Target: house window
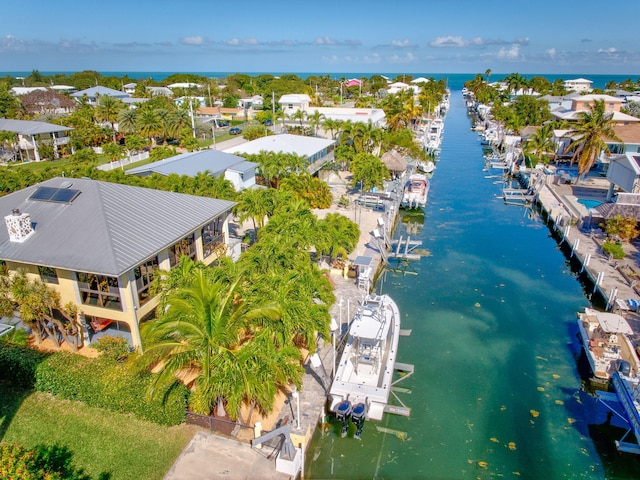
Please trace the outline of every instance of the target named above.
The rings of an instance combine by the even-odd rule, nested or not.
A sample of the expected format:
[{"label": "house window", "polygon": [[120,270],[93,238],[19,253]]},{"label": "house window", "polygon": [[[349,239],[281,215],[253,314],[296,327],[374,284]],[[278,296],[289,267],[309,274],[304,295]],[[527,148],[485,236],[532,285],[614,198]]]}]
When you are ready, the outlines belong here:
[{"label": "house window", "polygon": [[624,153],[623,150],[623,145],[619,144],[610,144],[612,145],[608,145],[609,149],[612,154],[619,154]]},{"label": "house window", "polygon": [[223,227],[224,223],[222,215],[203,227],[201,233],[203,248],[204,259],[214,253],[224,242]]},{"label": "house window", "polygon": [[151,284],[153,280],[155,271],[159,269],[158,257],[154,257],[146,262],[134,268],[134,274],[139,303],[142,305],[148,301],[151,297],[149,292]]},{"label": "house window", "polygon": [[55,284],[59,284],[58,280],[57,273],[56,269],[50,267],[42,266],[38,266],[38,269],[41,280],[46,283]]},{"label": "house window", "polygon": [[170,266],[171,268],[175,267],[178,263],[181,256],[186,255],[195,260],[196,258],[196,252],[194,234],[192,233],[169,248],[169,252]]},{"label": "house window", "polygon": [[288,109],[293,109],[293,104],[288,104]]},{"label": "house window", "polygon": [[102,275],[92,274],[76,272],[79,294],[80,292],[81,302],[85,305],[90,305],[122,311],[122,306],[118,282],[118,278]]}]

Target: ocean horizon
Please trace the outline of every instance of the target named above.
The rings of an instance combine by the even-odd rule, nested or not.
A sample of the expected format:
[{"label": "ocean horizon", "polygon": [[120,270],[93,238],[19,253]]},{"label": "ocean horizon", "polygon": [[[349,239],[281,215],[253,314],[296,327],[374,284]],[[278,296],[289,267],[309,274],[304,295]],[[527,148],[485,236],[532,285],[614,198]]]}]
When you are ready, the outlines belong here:
[{"label": "ocean horizon", "polygon": [[[469,73],[455,73],[385,72],[256,72],[206,71],[200,72],[188,71],[97,71],[101,75],[122,78],[126,77],[133,80],[150,79],[159,82],[174,74],[190,74],[219,79],[235,74],[244,74],[254,77],[261,75],[270,75],[279,76],[287,74],[293,74],[303,79],[313,76],[328,76],[333,79],[366,78],[376,75],[382,75],[391,79],[405,75],[415,78],[419,77],[434,78],[435,80],[446,79],[448,87],[452,90],[460,90],[465,82],[471,79],[481,72]],[[592,81],[594,88],[604,89],[607,83],[611,81],[619,83],[630,78],[640,82],[640,74],[600,74],[578,73],[560,74],[526,73],[517,72],[527,79],[538,76],[546,78],[552,82],[558,79],[566,80],[577,78],[585,78]],[[31,74],[31,71],[9,71],[0,73],[0,77],[25,77]],[[39,71],[43,75],[47,76],[60,75],[71,75],[79,71]],[[504,73],[491,72],[490,80],[499,80],[514,72]]]}]

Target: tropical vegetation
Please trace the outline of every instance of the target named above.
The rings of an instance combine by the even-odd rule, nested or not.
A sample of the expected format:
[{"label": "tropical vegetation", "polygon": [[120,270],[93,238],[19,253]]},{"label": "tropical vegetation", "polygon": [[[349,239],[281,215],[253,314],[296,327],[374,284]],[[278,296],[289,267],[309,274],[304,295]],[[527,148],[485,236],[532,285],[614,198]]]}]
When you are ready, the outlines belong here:
[{"label": "tropical vegetation", "polygon": [[610,150],[607,144],[607,140],[612,140],[621,141],[615,132],[614,127],[615,123],[611,112],[606,111],[604,100],[596,100],[590,110],[578,112],[578,122],[572,126],[568,135],[575,139],[567,146],[567,151],[573,152],[571,159],[571,165],[577,160],[578,164],[578,171],[579,175],[584,175],[589,171],[596,161],[602,151],[610,155]]}]

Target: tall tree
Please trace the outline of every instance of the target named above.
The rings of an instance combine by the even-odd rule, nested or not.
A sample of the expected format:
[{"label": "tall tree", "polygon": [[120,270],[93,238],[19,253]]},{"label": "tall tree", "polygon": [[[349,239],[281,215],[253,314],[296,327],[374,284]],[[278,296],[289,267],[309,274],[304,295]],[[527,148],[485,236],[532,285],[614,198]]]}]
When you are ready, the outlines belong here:
[{"label": "tall tree", "polygon": [[196,375],[190,402],[191,409],[196,413],[209,414],[217,403],[219,414],[224,414],[224,404],[230,417],[237,419],[242,403],[254,403],[261,411],[268,412],[273,408],[277,388],[293,383],[300,385],[302,374],[298,350],[289,346],[279,348],[253,328],[256,322],[279,318],[280,312],[276,305],[252,306],[237,294],[244,279],[221,269],[197,269],[188,281],[169,295],[167,309],[158,318],[143,325],[142,332],[146,347],[146,356],[152,362],[160,361],[151,394],[160,394],[162,386],[171,384],[177,375],[190,371]]},{"label": "tall tree", "polygon": [[95,108],[95,117],[98,122],[108,122],[111,126],[113,143],[116,144],[116,133],[115,124],[118,120],[120,112],[124,109],[124,105],[122,101],[109,95],[103,95],[99,97],[98,102]]},{"label": "tall tree", "polygon": [[568,133],[569,137],[576,138],[568,145],[567,150],[574,152],[571,160],[571,164],[578,160],[578,172],[580,176],[584,175],[589,171],[596,161],[600,153],[604,151],[607,155],[611,153],[606,142],[607,139],[621,142],[620,138],[616,135],[614,128],[615,123],[613,119],[613,113],[605,110],[605,100],[596,100],[589,111],[583,111],[578,113],[578,121],[576,125],[572,127]]}]

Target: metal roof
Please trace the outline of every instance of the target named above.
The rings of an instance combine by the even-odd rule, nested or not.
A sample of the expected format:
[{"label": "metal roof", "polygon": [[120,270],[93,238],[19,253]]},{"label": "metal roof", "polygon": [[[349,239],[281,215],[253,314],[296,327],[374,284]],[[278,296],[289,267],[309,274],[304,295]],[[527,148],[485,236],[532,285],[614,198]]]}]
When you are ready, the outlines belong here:
[{"label": "metal roof", "polygon": [[[85,179],[61,178],[57,177],[0,198],[0,214],[9,215],[16,209],[29,214],[35,232],[22,243],[10,242],[7,227],[0,227],[0,259],[22,263],[46,266],[68,270],[116,276],[120,275],[153,256],[230,209],[234,202]],[[81,192],[71,203],[57,203],[29,199],[39,186],[77,189]]]},{"label": "metal roof", "polygon": [[53,124],[45,122],[21,120],[16,120],[0,118],[0,131],[8,131],[23,135],[33,135],[73,130],[73,128]]},{"label": "metal roof", "polygon": [[245,172],[253,170],[259,165],[256,163],[247,161],[242,157],[221,151],[212,149],[208,149],[200,151],[185,153],[128,170],[127,173],[143,176],[153,173],[157,173],[165,176],[171,174],[186,175],[194,177],[201,172],[209,171],[211,175],[219,176],[224,174],[226,170]]},{"label": "metal roof", "polygon": [[262,151],[291,154],[295,154],[307,158],[312,156],[334,144],[336,140],[287,134],[279,134],[263,137],[226,149],[225,152],[230,153],[259,154]]},{"label": "metal roof", "polygon": [[69,95],[75,98],[81,98],[85,95],[90,98],[102,95],[106,95],[111,96],[117,98],[125,98],[130,96],[126,93],[106,87],[100,86],[96,86],[90,88],[73,93]]}]

